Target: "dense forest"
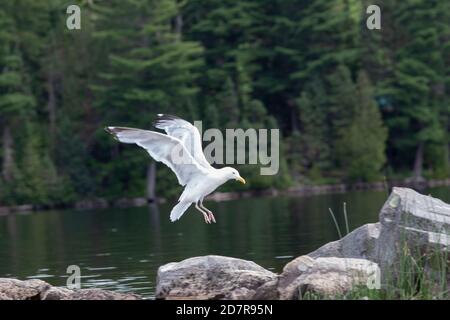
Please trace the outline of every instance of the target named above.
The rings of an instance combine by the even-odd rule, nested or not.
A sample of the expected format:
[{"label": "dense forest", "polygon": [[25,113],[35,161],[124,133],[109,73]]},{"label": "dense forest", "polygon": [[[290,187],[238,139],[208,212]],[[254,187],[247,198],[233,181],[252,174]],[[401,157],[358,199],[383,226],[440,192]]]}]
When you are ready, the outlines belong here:
[{"label": "dense forest", "polygon": [[[308,184],[368,182],[396,178],[447,178],[450,171],[449,152],[450,78],[450,2],[433,0],[400,0],[378,1],[350,0],[88,0],[75,2],[81,7],[81,30],[68,30],[66,26],[68,0],[5,0],[0,4],[0,204],[34,203],[44,205],[57,205],[91,197],[114,198],[144,196],[148,179],[153,179],[156,171],[156,192],[158,196],[170,197],[178,194],[175,176],[159,163],[155,166],[143,149],[119,144],[102,130],[107,124],[148,128],[157,113],[169,113],[191,120],[203,120],[203,128],[280,128],[282,133],[281,168],[277,176],[260,176],[258,165],[237,166],[250,189],[279,188]],[[381,30],[369,30],[366,26],[368,4],[379,4],[382,17]],[[241,188],[231,184],[222,189]]]}]

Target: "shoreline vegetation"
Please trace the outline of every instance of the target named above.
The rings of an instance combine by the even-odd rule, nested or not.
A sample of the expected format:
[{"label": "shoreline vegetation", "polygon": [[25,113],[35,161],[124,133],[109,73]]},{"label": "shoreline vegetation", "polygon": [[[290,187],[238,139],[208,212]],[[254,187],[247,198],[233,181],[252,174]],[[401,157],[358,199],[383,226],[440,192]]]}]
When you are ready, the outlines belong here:
[{"label": "shoreline vegetation", "polygon": [[[315,185],[305,185],[292,187],[284,189],[274,189],[252,190],[236,192],[215,192],[207,197],[207,201],[212,201],[219,202],[253,197],[272,196],[295,196],[300,197],[323,194],[332,194],[366,190],[390,192],[393,187],[406,187],[415,189],[420,191],[429,188],[446,186],[450,186],[450,179],[442,179],[414,180],[408,177],[408,179],[379,182],[372,182],[345,184],[346,183]],[[23,212],[42,211],[56,209],[67,209],[88,210],[112,208],[116,207],[120,208],[139,207],[151,204],[165,203],[169,199],[161,197],[157,197],[153,199],[148,199],[144,197],[110,199],[99,197],[88,198],[73,202],[59,205],[47,206],[28,204],[24,204],[9,206],[0,206],[0,215]]]}]

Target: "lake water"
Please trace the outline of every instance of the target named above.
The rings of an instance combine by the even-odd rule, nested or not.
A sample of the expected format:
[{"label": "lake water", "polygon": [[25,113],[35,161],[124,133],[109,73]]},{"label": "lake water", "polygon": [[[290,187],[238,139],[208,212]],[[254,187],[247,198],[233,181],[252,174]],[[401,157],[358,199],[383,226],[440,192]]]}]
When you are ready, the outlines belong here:
[{"label": "lake water", "polygon": [[[200,212],[191,208],[179,222],[171,223],[168,218],[172,203],[138,208],[83,211],[69,210],[38,212],[0,216],[0,277],[16,277],[20,279],[40,278],[54,285],[65,285],[67,276],[66,270],[69,265],[77,265],[81,268],[82,286],[116,290],[122,292],[134,292],[150,298],[154,295],[158,267],[169,262],[178,261],[194,256],[213,254],[229,256],[251,260],[272,271],[279,272],[285,264],[295,257],[309,252],[330,241],[338,239],[338,235],[328,209],[333,209],[344,234],[345,225],[342,207],[346,202],[350,230],[366,223],[377,221],[379,211],[387,196],[385,192],[366,191],[341,194],[320,195],[301,197],[254,198],[222,202],[204,202],[214,212],[218,224],[206,225]],[[450,188],[437,188],[425,192],[446,201],[450,202]]]}]

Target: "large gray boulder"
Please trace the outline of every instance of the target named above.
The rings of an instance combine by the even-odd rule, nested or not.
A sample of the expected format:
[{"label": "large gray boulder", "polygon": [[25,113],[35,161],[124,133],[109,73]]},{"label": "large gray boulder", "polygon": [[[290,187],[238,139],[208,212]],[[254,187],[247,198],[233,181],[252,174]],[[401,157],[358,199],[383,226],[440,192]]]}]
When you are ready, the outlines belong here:
[{"label": "large gray boulder", "polygon": [[158,268],[156,295],[156,299],[225,299],[230,300],[251,299],[258,293],[260,299],[264,288],[263,285],[269,282],[276,280],[277,275],[250,261],[229,257],[210,255],[191,258],[179,262],[166,264]]},{"label": "large gray boulder", "polygon": [[[376,260],[379,264],[382,270],[383,277],[399,270],[402,260],[406,256],[415,260],[416,263],[420,264],[426,268],[433,268],[432,258],[438,258],[438,260],[446,259],[450,250],[450,205],[438,199],[420,194],[408,188],[394,188],[391,194],[380,212],[380,232],[376,246]],[[448,259],[447,266],[449,266]]]},{"label": "large gray boulder", "polygon": [[292,261],[285,266],[278,282],[278,289],[279,299],[284,300],[300,299],[308,293],[324,298],[333,298],[344,295],[355,288],[364,286],[370,289],[379,289],[380,271],[376,263],[363,259],[328,257],[315,259],[305,255],[297,258]]},{"label": "large gray boulder", "polygon": [[134,294],[122,293],[98,289],[89,289],[71,290],[60,287],[54,287],[44,281],[36,279],[22,281],[22,280],[6,278],[0,278],[0,300],[136,300],[143,299]]},{"label": "large gray boulder", "polygon": [[377,261],[377,257],[376,246],[380,231],[380,223],[373,223],[364,225],[354,230],[340,240],[327,243],[318,249],[308,254],[311,258],[326,257],[354,258],[367,259],[373,261]]},{"label": "large gray boulder", "polygon": [[[367,259],[380,265],[382,283],[393,283],[398,277],[401,272],[410,272],[414,270],[401,270],[407,260],[416,267],[416,271],[421,272],[425,271],[430,281],[435,277],[437,281],[442,282],[442,273],[445,267],[442,262],[446,263],[446,268],[450,266],[449,258],[450,244],[450,205],[438,199],[420,194],[411,189],[395,187],[380,211],[378,223],[363,225],[341,239],[327,244],[308,254],[311,258],[328,257],[351,258]],[[450,273],[447,272],[447,287],[450,287]]]}]

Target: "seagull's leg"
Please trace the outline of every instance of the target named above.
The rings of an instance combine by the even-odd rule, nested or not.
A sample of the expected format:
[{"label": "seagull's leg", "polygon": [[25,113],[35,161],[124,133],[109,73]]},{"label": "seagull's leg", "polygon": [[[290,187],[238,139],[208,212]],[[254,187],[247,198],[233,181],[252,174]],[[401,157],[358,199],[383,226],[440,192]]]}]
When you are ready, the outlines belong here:
[{"label": "seagull's leg", "polygon": [[195,204],[195,208],[203,214],[205,221],[205,223],[210,224],[211,222],[211,221],[207,212],[203,211],[198,205],[199,202],[196,202]]},{"label": "seagull's leg", "polygon": [[200,207],[205,211],[208,213],[210,221],[214,222],[215,224],[216,222],[215,218],[212,212],[203,205],[203,200],[200,200],[199,203]]}]

